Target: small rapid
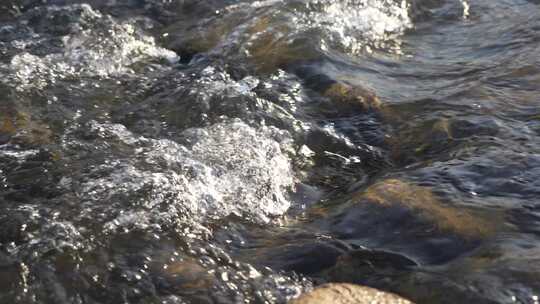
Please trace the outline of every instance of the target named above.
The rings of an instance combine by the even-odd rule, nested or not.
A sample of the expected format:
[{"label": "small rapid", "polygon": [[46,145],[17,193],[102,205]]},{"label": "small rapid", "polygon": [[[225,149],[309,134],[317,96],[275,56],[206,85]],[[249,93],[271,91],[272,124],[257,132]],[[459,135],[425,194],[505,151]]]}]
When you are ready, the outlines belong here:
[{"label": "small rapid", "polygon": [[322,284],[340,282],[364,285],[399,294],[417,303],[536,303],[540,294],[539,246],[540,226],[540,157],[537,77],[540,15],[536,1],[323,0],[265,1],[120,0],[9,0],[0,4],[0,303],[286,303]]}]

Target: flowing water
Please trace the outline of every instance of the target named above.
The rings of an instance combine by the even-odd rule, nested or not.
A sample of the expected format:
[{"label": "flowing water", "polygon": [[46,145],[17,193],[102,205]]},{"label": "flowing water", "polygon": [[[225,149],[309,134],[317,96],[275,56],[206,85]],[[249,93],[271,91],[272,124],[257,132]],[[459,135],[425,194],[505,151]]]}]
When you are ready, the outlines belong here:
[{"label": "flowing water", "polygon": [[539,303],[540,286],[540,2],[531,0],[90,0],[2,0],[0,10],[0,303],[283,303],[324,282],[352,282],[394,292],[420,303]]}]

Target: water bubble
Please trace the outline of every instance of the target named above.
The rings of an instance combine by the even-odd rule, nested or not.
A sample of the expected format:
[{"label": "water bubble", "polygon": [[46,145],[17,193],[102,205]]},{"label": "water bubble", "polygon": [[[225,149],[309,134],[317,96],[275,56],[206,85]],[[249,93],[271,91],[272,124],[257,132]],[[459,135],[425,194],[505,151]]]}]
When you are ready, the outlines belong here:
[{"label": "water bubble", "polygon": [[[29,37],[29,46],[33,46],[36,41],[49,41],[49,34],[54,36],[55,32],[40,32],[41,27],[45,28],[54,27],[50,22],[55,19],[50,16],[65,14],[73,16],[74,23],[64,25],[68,27],[74,27],[68,33],[62,32],[58,34],[63,46],[59,52],[52,52],[43,56],[34,55],[30,52],[21,52],[12,58],[8,68],[11,72],[8,81],[16,81],[18,90],[24,90],[30,88],[43,88],[50,83],[53,84],[59,80],[72,79],[82,77],[104,77],[128,74],[132,72],[130,66],[135,63],[149,60],[162,59],[172,64],[179,60],[178,56],[172,51],[157,47],[153,38],[144,34],[130,22],[118,22],[109,16],[103,15],[93,9],[88,5],[73,5],[64,7],[47,6],[29,11],[27,18],[34,18],[40,21],[39,28],[33,30],[38,32],[37,37],[33,36]],[[93,86],[99,87],[99,84],[94,82]],[[79,85],[84,86],[84,81]]]}]

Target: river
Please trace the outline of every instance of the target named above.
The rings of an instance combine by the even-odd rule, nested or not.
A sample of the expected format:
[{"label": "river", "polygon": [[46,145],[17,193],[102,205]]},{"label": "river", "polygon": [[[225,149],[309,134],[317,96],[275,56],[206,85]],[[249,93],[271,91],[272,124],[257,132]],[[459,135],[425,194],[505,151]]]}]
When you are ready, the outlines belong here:
[{"label": "river", "polygon": [[398,294],[419,303],[540,303],[540,6],[536,0],[314,0],[2,0],[0,12],[0,303],[284,303],[325,282],[343,282],[365,285]]}]

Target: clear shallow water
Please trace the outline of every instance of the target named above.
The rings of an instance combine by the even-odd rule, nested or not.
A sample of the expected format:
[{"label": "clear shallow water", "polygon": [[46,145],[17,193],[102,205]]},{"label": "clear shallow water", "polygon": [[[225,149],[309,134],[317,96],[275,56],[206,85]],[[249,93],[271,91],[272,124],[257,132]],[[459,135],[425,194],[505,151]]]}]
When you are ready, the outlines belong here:
[{"label": "clear shallow water", "polygon": [[540,182],[538,84],[540,11],[535,1],[273,1],[28,1],[4,1],[0,10],[0,202],[0,303],[282,303],[323,282],[353,282],[389,290],[421,303],[536,303],[540,294],[540,205]]}]

